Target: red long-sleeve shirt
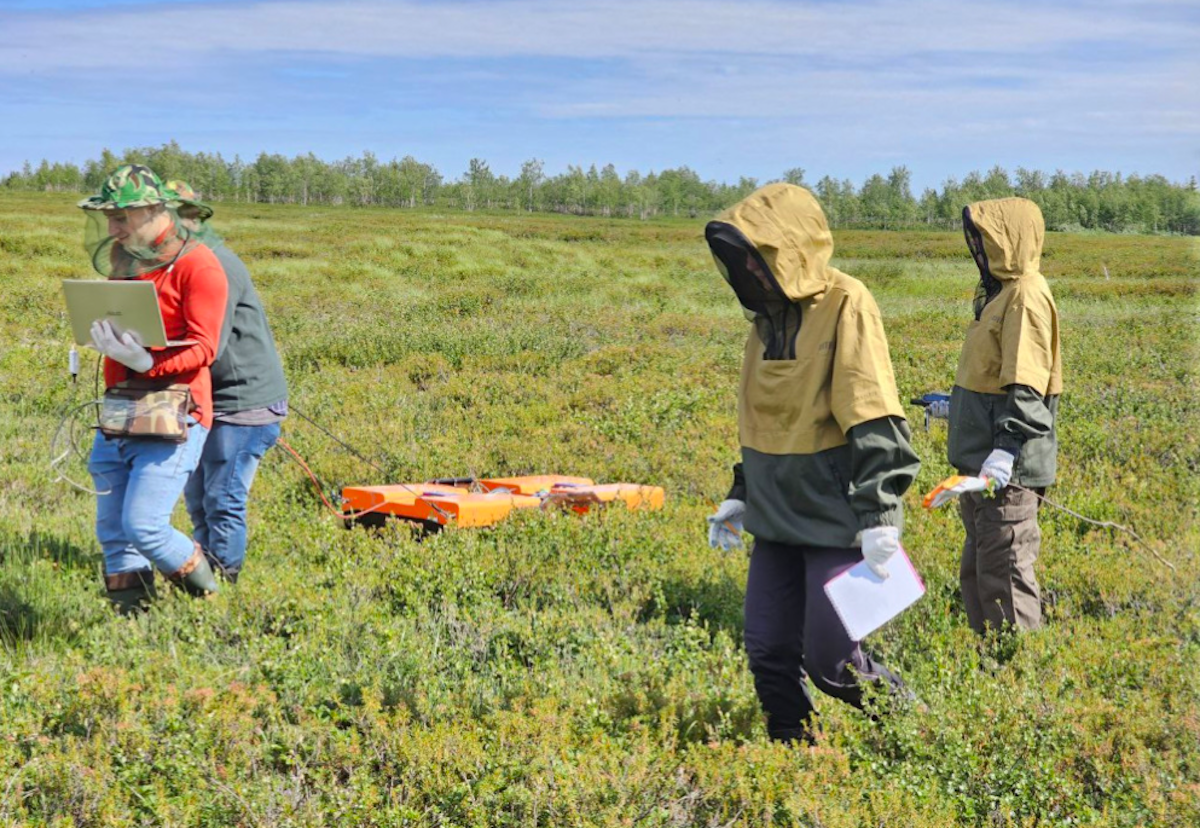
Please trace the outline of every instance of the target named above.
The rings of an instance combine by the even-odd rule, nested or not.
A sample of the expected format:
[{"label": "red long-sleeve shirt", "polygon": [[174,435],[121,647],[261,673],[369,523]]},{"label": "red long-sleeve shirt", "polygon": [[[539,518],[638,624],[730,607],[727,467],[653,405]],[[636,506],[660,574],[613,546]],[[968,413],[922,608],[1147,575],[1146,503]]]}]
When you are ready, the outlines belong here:
[{"label": "red long-sleeve shirt", "polygon": [[152,281],[155,285],[168,340],[196,340],[192,345],[151,349],[154,365],[146,372],[138,375],[122,364],[106,357],[104,365],[106,388],[131,377],[187,383],[191,390],[194,416],[208,429],[213,423],[212,386],[209,368],[215,357],[226,307],[228,284],[223,270],[216,257],[207,246],[197,245],[177,260],[171,268],[164,267],[135,278],[142,281]]}]

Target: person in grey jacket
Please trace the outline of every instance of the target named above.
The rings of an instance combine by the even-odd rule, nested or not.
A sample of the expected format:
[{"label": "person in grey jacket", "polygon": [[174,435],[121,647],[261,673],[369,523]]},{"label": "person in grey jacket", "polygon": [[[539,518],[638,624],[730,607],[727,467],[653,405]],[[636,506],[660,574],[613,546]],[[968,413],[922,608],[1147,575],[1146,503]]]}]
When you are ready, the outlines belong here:
[{"label": "person in grey jacket", "polygon": [[266,315],[246,266],[207,224],[214,211],[184,182],[176,180],[166,185],[178,195],[177,211],[185,227],[215,252],[229,282],[228,304],[216,359],[212,366],[214,425],[199,464],[186,485],[184,494],[196,541],[203,548],[214,569],[235,583],[244,565],[247,542],[247,499],[259,462],[279,438],[281,421],[287,416],[287,384]]}]

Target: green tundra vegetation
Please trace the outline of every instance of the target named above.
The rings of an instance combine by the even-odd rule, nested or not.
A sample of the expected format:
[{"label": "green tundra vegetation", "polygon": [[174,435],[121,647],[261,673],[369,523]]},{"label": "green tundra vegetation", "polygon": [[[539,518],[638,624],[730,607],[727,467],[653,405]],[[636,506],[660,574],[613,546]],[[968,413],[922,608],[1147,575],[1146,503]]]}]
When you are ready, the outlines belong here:
[{"label": "green tundra vegetation", "polygon": [[[126,149],[120,156],[108,150],[80,165],[45,160],[0,178],[0,190],[97,192],[107,174],[123,163],[146,163],[165,179],[186,179],[206,200],[276,204],[432,207],[447,210],[539,211],[610,217],[705,216],[735,203],[764,183],[745,176],[733,184],[705,180],[687,166],[643,174],[633,169],[620,176],[613,165],[569,166],[566,172],[551,176],[540,159],[526,160],[515,178],[493,172],[486,161],[473,157],[459,179],[446,180],[437,169],[410,156],[385,162],[369,152],[330,163],[310,154],[291,158],[263,152],[254,161],[228,160],[218,154],[186,152],[174,141],[162,146]],[[1088,174],[1018,169],[1012,174],[997,165],[985,174],[974,172],[913,195],[910,170],[902,166],[866,178],[860,186],[828,175],[807,183],[804,168],[785,170],[780,180],[809,187],[821,200],[833,228],[959,228],[963,206],[977,200],[1017,195],[1033,199],[1043,211],[1048,229],[1061,231],[1100,230],[1109,232],[1200,235],[1200,195],[1195,177],[1181,184],[1159,175],[1141,176],[1099,171]]]},{"label": "green tundra vegetation", "polygon": [[[65,410],[95,396],[90,355],[77,384],[67,374],[68,333],[59,279],[89,275],[74,198],[63,194],[0,192],[0,825],[408,826],[1179,826],[1200,825],[1200,528],[1200,422],[1196,240],[1179,237],[1048,233],[1043,264],[1062,313],[1066,385],[1060,415],[1060,481],[1049,497],[1072,510],[1134,529],[1143,541],[1048,508],[1041,516],[1047,628],[1035,634],[976,642],[956,596],[960,526],[953,510],[921,512],[919,496],[947,474],[944,425],[911,418],[924,467],[911,493],[905,543],[929,590],[921,602],[868,640],[923,701],[877,723],[830,699],[818,698],[824,732],[814,748],[769,744],[739,643],[746,556],[708,548],[704,518],[725,492],[737,453],[735,386],[747,325],[702,243],[703,218],[636,221],[536,214],[221,203],[215,225],[249,264],[269,312],[296,404],[386,471],[376,471],[294,416],[284,432],[327,487],[423,480],[433,476],[559,473],[664,486],[668,500],[662,512],[523,513],[491,530],[451,529],[422,540],[401,526],[346,531],[284,451],[268,453],[252,496],[250,558],[240,584],[205,602],[167,593],[147,615],[122,620],[105,605],[90,495],[55,479],[51,443]],[[881,305],[902,397],[950,386],[977,276],[958,232],[838,231],[835,264],[866,282]],[[86,480],[78,457],[59,470]],[[87,415],[77,421],[86,452]]]}]

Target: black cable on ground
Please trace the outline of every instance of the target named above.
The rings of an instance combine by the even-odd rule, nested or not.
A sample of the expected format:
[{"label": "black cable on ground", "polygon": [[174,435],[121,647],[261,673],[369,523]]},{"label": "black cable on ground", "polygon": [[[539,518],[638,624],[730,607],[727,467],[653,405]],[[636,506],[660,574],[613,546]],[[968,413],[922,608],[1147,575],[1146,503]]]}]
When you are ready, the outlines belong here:
[{"label": "black cable on ground", "polygon": [[[390,473],[343,441],[319,423],[289,402],[288,409],[289,413],[295,413],[322,433],[354,456],[387,477]],[[298,453],[281,439],[280,443],[299,461],[320,491],[320,484]],[[432,503],[428,503],[430,507],[448,521],[453,517],[445,510]],[[418,494],[417,490],[410,487],[406,484],[393,484],[399,485],[414,495]],[[382,504],[363,511],[357,515],[366,514],[380,508]],[[332,507],[327,501],[326,506]],[[321,497],[325,499],[322,492]]]},{"label": "black cable on ground", "polygon": [[295,413],[354,456],[366,463],[384,475],[388,475],[390,473],[377,464],[360,453],[328,430],[309,416],[289,402],[288,407],[289,413]]}]

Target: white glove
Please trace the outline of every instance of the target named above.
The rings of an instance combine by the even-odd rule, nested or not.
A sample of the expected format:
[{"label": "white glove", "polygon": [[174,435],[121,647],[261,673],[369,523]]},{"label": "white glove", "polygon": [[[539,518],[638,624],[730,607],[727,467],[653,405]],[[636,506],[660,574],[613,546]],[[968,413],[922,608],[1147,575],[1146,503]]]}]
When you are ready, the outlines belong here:
[{"label": "white glove", "polygon": [[887,561],[900,549],[899,538],[899,528],[892,526],[877,526],[862,531],[862,553],[865,561],[873,573],[881,579],[886,580],[889,576],[886,567]]},{"label": "white glove", "polygon": [[1008,485],[1012,475],[1014,462],[1014,454],[1002,449],[993,449],[985,461],[980,471],[980,477],[988,478],[996,483],[995,490],[1001,489]]},{"label": "white glove", "polygon": [[129,331],[118,337],[107,320],[96,320],[91,327],[91,345],[94,349],[138,373],[142,373],[150,369],[154,364],[152,355],[149,351],[137,343]]},{"label": "white glove", "polygon": [[709,543],[712,548],[720,548],[727,551],[742,548],[743,544],[740,534],[743,527],[743,521],[746,508],[744,501],[734,499],[726,499],[719,505],[716,512],[708,517],[709,527]]},{"label": "white glove", "polygon": [[931,419],[949,419],[949,409],[950,401],[948,400],[935,400],[929,403],[926,410]]}]

